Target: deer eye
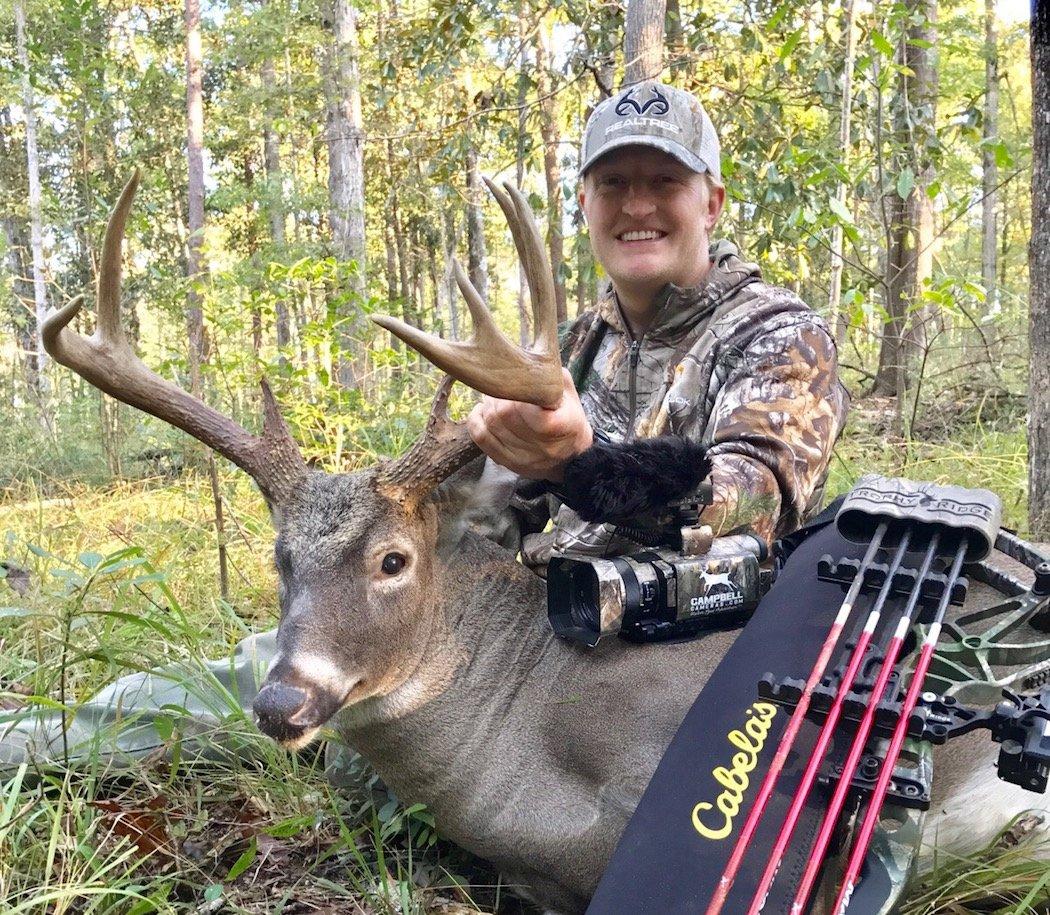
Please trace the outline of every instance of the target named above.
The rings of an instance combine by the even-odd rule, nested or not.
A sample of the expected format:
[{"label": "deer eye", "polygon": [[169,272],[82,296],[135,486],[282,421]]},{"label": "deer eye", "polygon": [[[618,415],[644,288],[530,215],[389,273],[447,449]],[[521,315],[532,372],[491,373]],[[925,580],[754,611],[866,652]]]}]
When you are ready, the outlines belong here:
[{"label": "deer eye", "polygon": [[385,555],[382,561],[381,567],[384,574],[392,576],[398,574],[405,566],[406,560],[405,556],[399,553],[392,552]]}]

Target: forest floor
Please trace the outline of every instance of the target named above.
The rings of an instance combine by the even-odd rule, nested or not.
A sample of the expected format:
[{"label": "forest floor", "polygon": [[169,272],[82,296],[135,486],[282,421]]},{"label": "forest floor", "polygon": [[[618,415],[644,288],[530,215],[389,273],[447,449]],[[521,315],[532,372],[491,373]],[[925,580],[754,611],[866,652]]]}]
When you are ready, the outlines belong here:
[{"label": "forest floor", "polygon": [[[526,911],[492,871],[437,837],[426,809],[401,806],[361,763],[353,788],[330,788],[318,749],[288,754],[260,736],[235,703],[220,727],[239,752],[216,757],[184,733],[177,708],[158,728],[169,749],[120,772],[97,759],[72,770],[0,767],[0,907],[6,913],[64,912],[513,913]],[[219,599],[210,494],[205,480],[192,476],[146,479],[93,488],[51,479],[45,490],[27,484],[12,488],[0,502],[0,559],[7,563],[7,582],[0,582],[0,716],[31,707],[59,716],[117,677],[176,661],[198,672],[200,658],[223,656],[244,634],[276,624],[276,589],[270,554],[273,539],[264,505],[249,483],[231,471],[224,479],[231,577],[228,600]],[[1025,530],[1025,431],[1013,404],[958,397],[925,412],[913,443],[894,437],[891,405],[870,398],[855,404],[850,426],[837,450],[828,484],[829,496],[845,490],[865,471],[989,487],[1003,496],[1006,524]],[[1024,912],[1045,910],[1050,867],[1033,858],[1029,824],[1021,824],[976,858],[946,861],[915,890],[907,913]]]}]

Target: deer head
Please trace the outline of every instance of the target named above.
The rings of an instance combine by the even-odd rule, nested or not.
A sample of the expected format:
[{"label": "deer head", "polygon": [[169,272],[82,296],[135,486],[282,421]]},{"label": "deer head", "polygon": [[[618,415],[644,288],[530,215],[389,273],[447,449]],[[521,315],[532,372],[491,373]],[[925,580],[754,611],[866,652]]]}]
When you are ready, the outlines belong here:
[{"label": "deer head", "polygon": [[106,227],[97,290],[98,311],[96,333],[87,339],[67,328],[82,306],[81,297],[49,316],[42,328],[44,345],[53,358],[108,394],[184,430],[246,471],[263,491],[277,530],[275,550],[281,611],[276,658],[253,706],[262,731],[288,746],[304,745],[338,710],[366,698],[387,695],[410,678],[440,626],[438,536],[444,522],[434,493],[439,484],[479,453],[463,426],[448,419],[447,402],[454,377],[483,393],[552,407],[558,403],[563,388],[556,339],[553,279],[542,241],[527,201],[515,188],[488,186],[506,216],[529,281],[536,337],[528,351],[511,344],[499,331],[480,296],[458,264],[454,264],[457,282],[474,320],[475,336],[467,343],[444,341],[388,316],[374,319],[450,374],[440,385],[425,431],[404,456],[353,474],[330,474],[309,470],[263,380],[263,432],[258,437],[146,367],[135,355],[121,328],[119,310],[123,236],[139,173],[126,185]]}]

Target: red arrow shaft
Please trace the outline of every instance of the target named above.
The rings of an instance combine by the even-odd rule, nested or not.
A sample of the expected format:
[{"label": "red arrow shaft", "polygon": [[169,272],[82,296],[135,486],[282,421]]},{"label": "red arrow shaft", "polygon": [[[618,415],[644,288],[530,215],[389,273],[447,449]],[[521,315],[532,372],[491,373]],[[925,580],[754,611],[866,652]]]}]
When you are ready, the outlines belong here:
[{"label": "red arrow shaft", "polygon": [[814,690],[824,673],[862,587],[866,571],[880,548],[888,525],[883,521],[878,526],[816,660],[757,794],[753,805],[742,827],[713,897],[704,915],[718,915],[724,906],[743,861],[750,843],[768,804],[805,717]]},{"label": "red arrow shaft", "polygon": [[858,832],[836,901],[831,911],[839,915],[846,911],[874,833],[896,763],[907,735],[909,717],[917,704],[940,633],[941,625],[965,556],[967,544],[964,540],[958,549],[932,625],[924,640],[907,693],[864,819]]}]

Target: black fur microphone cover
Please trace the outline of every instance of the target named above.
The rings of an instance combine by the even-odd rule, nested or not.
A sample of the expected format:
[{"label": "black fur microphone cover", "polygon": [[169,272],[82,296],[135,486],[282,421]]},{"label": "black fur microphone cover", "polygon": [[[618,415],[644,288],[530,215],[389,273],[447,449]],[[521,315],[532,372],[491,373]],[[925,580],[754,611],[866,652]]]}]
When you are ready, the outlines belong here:
[{"label": "black fur microphone cover", "polygon": [[623,523],[644,515],[665,510],[669,505],[686,497],[700,485],[710,472],[710,464],[706,456],[706,447],[677,436],[661,436],[624,443],[596,443],[569,461],[564,470],[564,481],[558,488],[558,495],[586,521]]}]

